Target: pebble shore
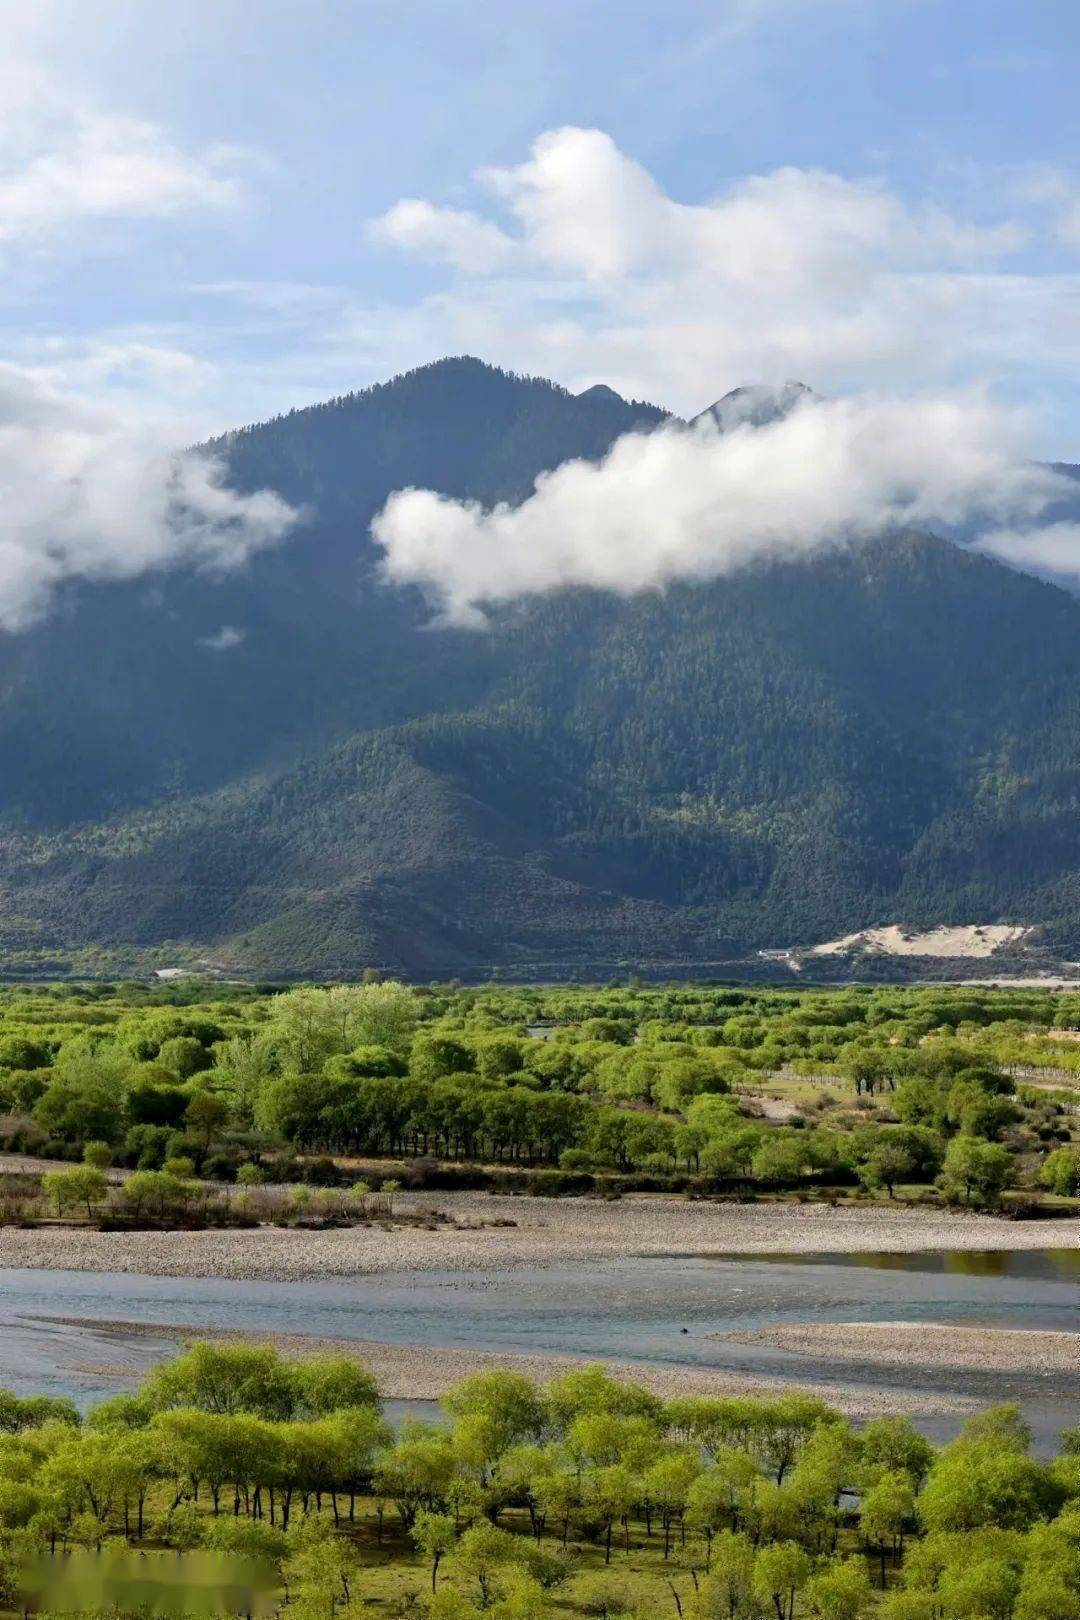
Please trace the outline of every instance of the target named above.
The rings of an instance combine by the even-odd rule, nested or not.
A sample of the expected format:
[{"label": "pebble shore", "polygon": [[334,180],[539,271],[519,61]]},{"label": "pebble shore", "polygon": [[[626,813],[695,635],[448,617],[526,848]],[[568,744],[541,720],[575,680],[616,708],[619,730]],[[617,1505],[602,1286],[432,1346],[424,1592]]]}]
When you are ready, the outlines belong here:
[{"label": "pebble shore", "polygon": [[278,1229],[106,1233],[76,1228],[0,1228],[0,1268],[26,1268],[287,1282],[412,1271],[497,1269],[637,1256],[802,1253],[966,1251],[1080,1248],[1080,1221],[1065,1218],[1018,1223],[990,1216],[868,1204],[834,1207],[823,1204],[690,1202],[675,1198],[628,1197],[616,1202],[589,1198],[550,1199],[468,1193],[398,1195],[401,1210],[437,1209],[451,1219],[439,1227],[373,1226],[324,1230]]},{"label": "pebble shore", "polygon": [[729,1342],[764,1346],[840,1361],[889,1366],[935,1367],[944,1369],[1074,1376],[1080,1372],[1080,1334],[1055,1330],[976,1328],[921,1322],[856,1322],[852,1323],[784,1324],[762,1328],[749,1333],[718,1335]]}]

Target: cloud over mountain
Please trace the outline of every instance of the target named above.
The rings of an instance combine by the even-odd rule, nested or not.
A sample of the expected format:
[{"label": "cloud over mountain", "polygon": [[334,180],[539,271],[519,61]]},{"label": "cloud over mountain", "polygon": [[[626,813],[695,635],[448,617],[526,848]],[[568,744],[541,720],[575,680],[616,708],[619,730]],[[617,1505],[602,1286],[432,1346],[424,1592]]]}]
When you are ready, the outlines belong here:
[{"label": "cloud over mountain", "polygon": [[[1074,363],[1059,347],[1079,294],[1075,279],[1031,276],[1021,256],[1030,238],[1055,224],[1057,204],[1046,195],[1003,198],[999,217],[971,219],[933,199],[905,199],[878,177],[853,178],[822,169],[790,166],[727,180],[705,200],[682,201],[600,129],[564,127],[540,134],[521,163],[481,170],[474,176],[481,205],[473,210],[410,198],[390,209],[371,227],[376,240],[447,266],[448,284],[410,312],[422,331],[437,316],[444,346],[477,347],[489,358],[557,374],[572,387],[603,378],[628,397],[662,398],[686,411],[710,383],[730,386],[746,378],[811,377],[824,392],[965,385],[1016,365]],[[1050,309],[1060,316],[1054,345],[1041,337]]]},{"label": "cloud over mountain", "polygon": [[92,402],[20,367],[0,364],[0,482],[4,490],[4,509],[0,521],[0,627],[20,629],[45,613],[55,589],[68,580],[124,579],[162,567],[186,564],[206,569],[229,569],[243,564],[254,550],[281,540],[296,517],[287,503],[270,490],[244,495],[228,488],[222,463],[194,452],[176,452],[151,431],[99,402]]},{"label": "cloud over mountain", "polygon": [[[58,587],[70,580],[122,579],[172,565],[228,570],[286,534],[296,514],[272,491],[241,494],[227,487],[225,467],[212,458],[174,448],[184,435],[179,409],[208,368],[182,350],[139,334],[86,337],[28,332],[0,364],[0,628],[20,630],[46,612]],[[101,248],[105,227],[231,210],[240,202],[243,155],[229,147],[186,148],[152,120],[101,106],[10,52],[0,72],[0,291],[16,300],[48,264]]]},{"label": "cloud over mountain", "polygon": [[[973,393],[946,393],[903,400],[866,396],[826,402],[806,393],[775,421],[723,430],[708,412],[692,424],[623,435],[601,462],[572,461],[538,478],[534,494],[519,506],[498,505],[492,510],[422,489],[395,491],[373,522],[372,533],[385,552],[385,572],[390,581],[420,585],[446,622],[483,624],[484,605],[569,586],[592,586],[627,594],[672,583],[713,579],[764,559],[795,558],[857,542],[893,527],[933,528],[978,524],[992,550],[996,531],[1010,531],[996,548],[1016,557],[1031,524],[1068,486],[1059,474],[1026,458],[1028,419]],[[1074,555],[1080,556],[1080,530],[1071,529]],[[1067,545],[1061,532],[1055,542],[1059,556]]]}]

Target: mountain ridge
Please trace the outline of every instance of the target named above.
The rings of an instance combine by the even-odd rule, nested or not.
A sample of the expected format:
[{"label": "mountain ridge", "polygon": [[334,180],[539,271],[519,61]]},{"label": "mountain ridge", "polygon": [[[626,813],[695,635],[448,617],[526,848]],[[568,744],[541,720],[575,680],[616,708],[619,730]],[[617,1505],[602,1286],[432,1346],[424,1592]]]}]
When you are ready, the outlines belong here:
[{"label": "mountain ridge", "polygon": [[271,486],[305,513],[292,538],[239,575],[213,579],[183,571],[141,584],[72,591],[51,624],[0,642],[0,945],[12,963],[160,960],[162,953],[203,953],[237,971],[283,975],[358,971],[371,962],[415,975],[475,972],[496,964],[700,961],[838,938],[899,917],[918,928],[947,923],[1045,924],[1054,945],[1080,943],[1080,605],[1063,590],[928,534],[902,533],[795,562],[756,564],[727,579],[622,597],[574,589],[496,609],[486,630],[431,629],[420,593],[386,587],[366,526],[392,489],[413,484],[486,505],[524,500],[540,474],[574,455],[597,460],[622,433],[674,420],[665,411],[594,386],[580,394],[459,357],[211,441],[238,489]]}]

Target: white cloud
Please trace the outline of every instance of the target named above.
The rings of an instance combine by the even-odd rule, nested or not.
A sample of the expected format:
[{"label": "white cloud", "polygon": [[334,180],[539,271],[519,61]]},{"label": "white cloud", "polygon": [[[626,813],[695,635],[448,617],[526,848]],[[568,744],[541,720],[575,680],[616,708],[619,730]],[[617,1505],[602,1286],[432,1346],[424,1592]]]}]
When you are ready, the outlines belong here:
[{"label": "white cloud", "polygon": [[494,270],[507,261],[514,248],[512,240],[496,225],[466,211],[436,206],[420,199],[403,199],[372,225],[372,234],[376,240],[439,257],[464,270],[482,272]]},{"label": "white cloud", "polygon": [[977,259],[1013,250],[1021,241],[1016,225],[1009,223],[987,229],[959,222],[940,208],[907,209],[886,187],[873,180],[853,181],[828,172],[785,167],[766,175],[746,177],[706,204],[687,205],[668,197],[646,170],[622,153],[608,135],[596,129],[565,128],[540,135],[528,160],[515,168],[482,170],[479,181],[505,202],[520,224],[522,249],[538,260],[598,281],[654,270],[738,286],[766,282],[786,286],[827,275],[861,282],[874,263],[921,265]]},{"label": "white cloud", "polygon": [[[981,379],[988,364],[1028,367],[1022,306],[1054,298],[1070,311],[1080,307],[1076,285],[1067,277],[1045,278],[1006,265],[1045,219],[1045,207],[1017,199],[1011,214],[988,223],[962,218],[933,202],[906,203],[880,181],[789,167],[736,180],[702,203],[678,201],[599,129],[563,128],[540,135],[522,164],[481,171],[476,179],[490,206],[471,212],[410,200],[377,221],[374,234],[404,251],[443,256],[454,272],[445,289],[397,317],[423,334],[435,326],[445,334],[443,349],[466,347],[471,333],[484,356],[513,367],[554,374],[571,386],[602,378],[625,394],[655,398],[686,411],[746,380],[802,377],[825,391],[947,385]],[[1080,360],[1080,335],[1052,355],[1051,365],[1072,374]]]},{"label": "white cloud", "polygon": [[124,579],[162,568],[183,565],[210,570],[229,570],[243,565],[255,551],[282,540],[297,515],[272,491],[240,494],[225,486],[225,468],[211,457],[170,450],[156,434],[113,409],[57,387],[41,375],[9,364],[0,366],[0,483],[5,497],[0,518],[0,627],[17,631],[47,612],[55,590],[66,581]]},{"label": "white cloud", "polygon": [[222,652],[232,650],[241,644],[246,638],[246,632],[241,628],[229,625],[223,625],[214,633],[198,638],[199,645],[213,652]]},{"label": "white cloud", "polygon": [[184,213],[234,208],[243,194],[238,172],[250,157],[224,145],[190,152],[174,142],[154,121],[98,108],[73,91],[27,65],[10,61],[0,73],[0,243],[36,243],[64,228],[94,220],[170,217]]},{"label": "white cloud", "polygon": [[978,548],[1023,571],[1075,583],[1080,576],[1080,523],[1058,521],[1038,528],[1024,530],[1006,529],[994,530],[982,537]]},{"label": "white cloud", "polygon": [[[225,466],[211,458],[172,448],[185,434],[186,410],[210,381],[210,367],[176,345],[129,333],[86,340],[52,335],[10,341],[8,358],[0,363],[0,629],[17,631],[48,612],[58,588],[68,581],[124,579],[176,565],[223,571],[241,566],[256,550],[280,541],[297,515],[272,491],[242,494],[227,487]],[[0,67],[0,247],[5,267],[12,270],[17,251],[37,262],[44,248],[69,255],[98,245],[92,222],[163,218],[233,208],[240,199],[243,155],[225,148],[185,150],[152,121],[100,109],[37,70],[10,57]]]},{"label": "white cloud", "polygon": [[6,152],[0,176],[0,241],[35,236],[84,217],[167,217],[181,212],[232,205],[239,199],[239,183],[226,169],[227,153],[188,155],[168,143],[154,124],[128,118],[96,114],[77,115],[61,141],[50,149],[13,160]]},{"label": "white cloud", "polygon": [[106,333],[88,340],[72,340],[50,336],[34,344],[24,343],[19,360],[28,372],[50,385],[84,394],[92,389],[95,398],[129,402],[169,401],[171,415],[187,399],[202,392],[215,379],[214,367],[174,345],[126,333]]},{"label": "white cloud", "polygon": [[714,579],[762,559],[798,557],[856,542],[895,526],[951,526],[974,521],[1022,529],[1072,486],[1054,472],[1026,459],[1030,423],[1024,415],[998,408],[981,395],[951,393],[904,400],[869,397],[835,401],[807,400],[775,424],[719,432],[712,420],[621,437],[601,463],[569,462],[538,480],[535,493],[518,508],[501,505],[490,511],[425,490],[403,490],[392,495],[372,525],[390,581],[420,585],[445,622],[482,625],[485,605],[570,586],[592,586],[626,594],[675,582]]}]

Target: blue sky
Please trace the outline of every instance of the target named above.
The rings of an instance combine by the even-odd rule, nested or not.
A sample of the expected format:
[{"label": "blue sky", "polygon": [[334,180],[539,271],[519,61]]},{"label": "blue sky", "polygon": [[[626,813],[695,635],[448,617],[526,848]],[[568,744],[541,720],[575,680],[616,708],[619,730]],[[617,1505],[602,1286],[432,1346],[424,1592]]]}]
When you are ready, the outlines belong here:
[{"label": "blue sky", "polygon": [[[0,98],[0,472],[13,516],[0,536],[0,623],[19,623],[47,600],[56,570],[130,573],[176,553],[176,519],[167,485],[168,447],[358,387],[447,353],[468,352],[578,388],[600,381],[690,414],[740,382],[800,378],[831,398],[933,400],[925,421],[969,397],[965,507],[939,476],[932,516],[966,515],[989,446],[986,401],[994,406],[998,473],[1030,454],[1080,460],[1080,9],[1073,0],[551,0],[187,0],[0,0]],[[289,520],[270,503],[238,511],[194,473],[187,494],[204,518],[181,538],[187,556],[216,555],[218,516],[238,551],[280,538]],[[890,512],[897,470],[881,484]]]},{"label": "blue sky", "polygon": [[[576,308],[586,329],[606,318],[578,305],[550,264],[471,288],[433,252],[409,252],[372,238],[370,225],[405,196],[459,209],[477,209],[476,171],[523,164],[536,137],[566,125],[602,130],[676,202],[702,204],[749,178],[789,167],[878,182],[909,209],[942,208],[968,226],[1015,222],[1025,241],[1007,254],[973,261],[1017,325],[1030,320],[1041,329],[1029,355],[1013,329],[996,350],[993,331],[963,333],[951,375],[976,378],[1045,410],[1045,448],[1080,455],[1080,391],[1054,349],[1075,358],[1080,207],[1072,198],[1080,140],[1080,10],[1069,0],[675,0],[671,3],[388,3],[336,0],[195,0],[181,8],[140,0],[5,0],[0,15],[15,48],[8,86],[46,84],[49,97],[93,115],[145,121],[182,164],[214,173],[228,196],[179,198],[156,213],[146,197],[9,234],[3,320],[7,355],[17,362],[99,370],[98,387],[143,391],[194,425],[221,426],[359,385],[464,343],[504,363],[546,369],[570,383],[593,375],[604,346],[522,342],[518,358],[509,348],[518,329]],[[649,368],[627,358],[622,376],[685,410],[743,379],[736,371]],[[806,379],[820,387],[886,383],[888,355],[870,366],[841,361]],[[60,116],[37,136],[39,157],[71,137]],[[765,369],[784,368],[783,342],[762,344]],[[1070,207],[1078,210],[1070,240],[1056,228]],[[498,307],[500,331],[483,332],[485,312]],[[791,367],[815,357],[793,344]],[[918,383],[918,365],[896,385]],[[500,217],[489,196],[479,211]]]}]

